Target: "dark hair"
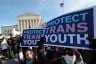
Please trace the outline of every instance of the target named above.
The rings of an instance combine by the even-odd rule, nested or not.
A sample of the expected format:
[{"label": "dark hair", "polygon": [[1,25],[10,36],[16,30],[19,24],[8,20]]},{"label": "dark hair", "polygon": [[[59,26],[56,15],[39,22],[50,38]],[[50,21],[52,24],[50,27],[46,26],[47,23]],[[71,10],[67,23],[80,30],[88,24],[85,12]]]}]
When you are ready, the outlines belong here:
[{"label": "dark hair", "polygon": [[28,51],[33,52],[33,50],[31,49],[27,49],[25,53]]}]

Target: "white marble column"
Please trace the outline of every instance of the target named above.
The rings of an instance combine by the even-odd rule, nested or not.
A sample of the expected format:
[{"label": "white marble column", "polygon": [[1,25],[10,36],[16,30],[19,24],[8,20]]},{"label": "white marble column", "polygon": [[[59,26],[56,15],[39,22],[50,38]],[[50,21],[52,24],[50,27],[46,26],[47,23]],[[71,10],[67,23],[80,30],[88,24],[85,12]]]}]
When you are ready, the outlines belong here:
[{"label": "white marble column", "polygon": [[27,29],[27,20],[25,18],[25,29]]},{"label": "white marble column", "polygon": [[22,19],[22,30],[24,30],[24,21]]},{"label": "white marble column", "polygon": [[20,19],[20,31],[22,31],[22,21]]},{"label": "white marble column", "polygon": [[[40,26],[40,22],[39,19],[37,18],[38,26]],[[38,27],[38,28],[40,28]]]},{"label": "white marble column", "polygon": [[17,21],[19,21],[18,26],[19,31],[21,31],[21,27],[20,20]]},{"label": "white marble column", "polygon": [[19,28],[21,32],[21,21],[19,19]]},{"label": "white marble column", "polygon": [[34,18],[33,20],[33,29],[34,27]]},{"label": "white marble column", "polygon": [[33,28],[33,20],[31,18],[31,25],[32,27],[30,28]]},{"label": "white marble column", "polygon": [[23,23],[21,19],[21,32],[23,28]]},{"label": "white marble column", "polygon": [[28,19],[28,30],[30,27],[30,19]]},{"label": "white marble column", "polygon": [[40,24],[40,23],[38,18],[37,19],[38,25],[37,25],[39,29],[40,27],[39,28]]},{"label": "white marble column", "polygon": [[37,28],[37,20],[35,18],[35,28]]},{"label": "white marble column", "polygon": [[24,21],[23,19],[24,25],[24,29],[26,29],[25,19]]},{"label": "white marble column", "polygon": [[29,28],[31,28],[31,19],[29,19]]},{"label": "white marble column", "polygon": [[27,28],[28,30],[28,20],[26,20]]}]

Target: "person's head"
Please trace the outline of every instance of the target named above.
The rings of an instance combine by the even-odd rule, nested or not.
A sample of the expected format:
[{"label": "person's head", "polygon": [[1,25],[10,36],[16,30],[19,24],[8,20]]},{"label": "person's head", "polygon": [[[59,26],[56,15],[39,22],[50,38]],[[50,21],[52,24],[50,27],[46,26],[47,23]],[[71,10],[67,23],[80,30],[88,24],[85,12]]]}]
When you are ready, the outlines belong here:
[{"label": "person's head", "polygon": [[75,51],[74,53],[73,49],[69,48],[65,48],[64,52],[65,50],[64,55],[65,56],[63,56],[67,64],[75,64],[76,58]]},{"label": "person's head", "polygon": [[74,56],[73,55],[75,52],[70,48],[66,48],[65,50],[65,54],[70,56]]},{"label": "person's head", "polygon": [[25,52],[25,56],[27,60],[33,60],[34,58],[34,54],[32,50],[30,49],[29,49]]}]

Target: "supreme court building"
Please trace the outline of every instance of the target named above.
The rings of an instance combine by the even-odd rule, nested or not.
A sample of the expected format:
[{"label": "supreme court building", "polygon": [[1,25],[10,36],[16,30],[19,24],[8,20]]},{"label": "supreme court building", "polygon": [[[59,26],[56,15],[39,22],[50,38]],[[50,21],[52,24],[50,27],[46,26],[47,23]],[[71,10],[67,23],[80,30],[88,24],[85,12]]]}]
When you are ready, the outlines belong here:
[{"label": "supreme court building", "polygon": [[29,13],[25,13],[20,15],[17,17],[18,24],[18,28],[21,33],[24,29],[31,29],[29,28],[33,29],[40,28],[40,26],[43,22],[41,16],[37,15],[38,14]]}]

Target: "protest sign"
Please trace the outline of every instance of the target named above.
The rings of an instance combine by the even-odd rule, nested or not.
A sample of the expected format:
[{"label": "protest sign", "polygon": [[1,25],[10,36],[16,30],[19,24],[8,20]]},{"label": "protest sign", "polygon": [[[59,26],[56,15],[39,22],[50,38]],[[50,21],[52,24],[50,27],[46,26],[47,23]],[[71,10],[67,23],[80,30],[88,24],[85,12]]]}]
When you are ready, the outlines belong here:
[{"label": "protest sign", "polygon": [[46,29],[25,29],[27,30],[23,30],[23,32],[22,36],[23,40],[21,44],[22,47],[25,47],[34,46],[32,47],[37,46],[37,42],[41,39],[40,38],[44,36],[45,30]]},{"label": "protest sign", "polygon": [[45,34],[45,38],[46,42],[45,45],[56,46],[63,47],[74,48],[85,49],[89,49],[89,40],[88,42],[87,37],[94,37],[95,34],[93,33],[96,33],[96,29],[94,29],[96,25],[94,24],[96,24],[94,17],[94,12],[96,12],[94,9],[95,8],[89,8],[91,9],[87,9],[71,13],[67,14],[65,14],[49,21],[46,26]]}]

